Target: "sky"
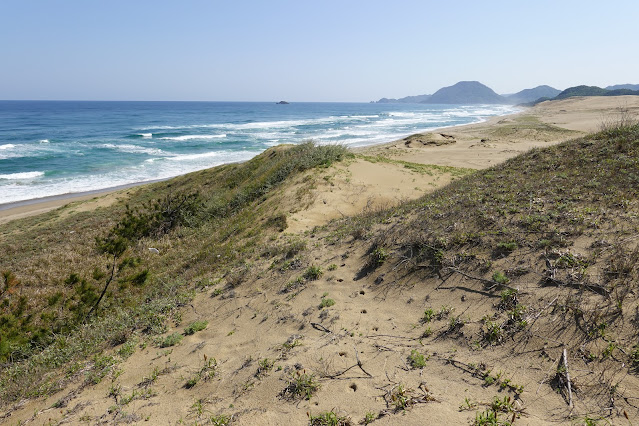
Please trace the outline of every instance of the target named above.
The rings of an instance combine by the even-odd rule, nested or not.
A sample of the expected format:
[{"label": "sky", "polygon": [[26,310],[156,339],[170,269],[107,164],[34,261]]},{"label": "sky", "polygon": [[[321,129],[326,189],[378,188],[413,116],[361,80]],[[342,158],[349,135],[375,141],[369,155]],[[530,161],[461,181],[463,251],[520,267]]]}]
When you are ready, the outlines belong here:
[{"label": "sky", "polygon": [[624,83],[639,84],[639,1],[600,1],[583,0],[483,1],[326,0],[318,1],[173,0],[0,0],[0,99],[65,100],[323,101],[364,102],[386,97],[428,94],[462,80],[478,80],[503,95],[546,83],[560,90],[580,84],[603,86]]}]

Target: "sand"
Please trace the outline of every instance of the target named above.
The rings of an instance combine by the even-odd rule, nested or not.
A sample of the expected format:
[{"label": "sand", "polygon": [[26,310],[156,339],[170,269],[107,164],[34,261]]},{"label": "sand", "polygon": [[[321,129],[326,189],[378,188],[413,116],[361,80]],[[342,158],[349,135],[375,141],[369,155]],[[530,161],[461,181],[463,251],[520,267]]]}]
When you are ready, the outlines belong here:
[{"label": "sand", "polygon": [[[483,123],[455,127],[429,132],[431,138],[455,142],[442,145],[426,145],[414,144],[406,145],[404,141],[396,141],[355,150],[357,153],[372,156],[380,155],[397,160],[416,163],[480,169],[492,166],[535,147],[541,147],[567,140],[599,129],[603,123],[616,120],[620,115],[619,108],[627,109],[631,115],[639,116],[639,97],[633,96],[616,97],[580,97],[559,101],[546,102],[512,115],[492,118]],[[402,164],[379,164],[359,159],[346,166],[339,166],[340,173],[333,182],[329,182],[307,209],[294,214],[290,221],[293,231],[302,231],[335,218],[359,213],[364,208],[387,205],[422,195],[425,190],[437,188],[450,182],[452,175],[445,173],[431,175],[409,172]],[[119,187],[96,192],[64,195],[0,206],[0,224],[19,218],[43,213],[63,206],[70,202],[94,200],[81,208],[88,209],[110,204],[116,199],[111,195],[123,188]]]},{"label": "sand", "polygon": [[[257,263],[253,268],[264,271],[233,290],[220,295],[207,288],[184,309],[181,325],[172,324],[168,333],[181,332],[190,321],[207,319],[209,327],[164,350],[147,344],[117,367],[121,374],[108,376],[95,386],[82,386],[82,372],[68,387],[51,396],[14,405],[7,421],[40,424],[78,423],[205,424],[214,414],[234,415],[238,425],[308,424],[308,416],[331,410],[350,416],[354,423],[385,408],[390,395],[401,384],[416,398],[428,396],[408,411],[383,416],[374,425],[468,424],[493,399],[510,393],[463,369],[466,364],[484,365],[496,375],[525,389],[517,403],[525,411],[515,424],[570,424],[565,403],[547,384],[562,349],[555,341],[530,338],[530,356],[517,356],[489,347],[477,352],[469,345],[457,345],[454,339],[421,336],[425,325],[418,323],[427,307],[453,306],[458,314],[473,319],[466,327],[470,334],[482,325],[479,320],[495,301],[479,291],[460,291],[456,285],[470,285],[462,279],[451,279],[435,287],[414,278],[402,280],[403,269],[361,274],[367,246],[350,241],[335,244],[319,234],[305,261],[326,268],[322,278],[286,292],[283,288],[301,274],[302,270],[277,270]],[[445,170],[417,171],[403,162],[482,169],[489,167],[532,148],[554,144],[599,129],[603,115],[612,114],[622,101],[633,111],[639,111],[639,97],[620,98],[580,98],[547,103],[507,117],[499,117],[480,124],[440,130],[420,141],[398,141],[358,151],[358,157],[328,169],[310,171],[290,188],[291,199],[304,201],[290,203],[289,227],[281,238],[290,238],[334,218],[350,215],[417,197],[451,182],[457,175]],[[288,401],[281,392],[296,372],[313,374],[322,388],[309,400]],[[2,212],[5,221],[64,204],[67,200],[49,200],[45,207],[37,203]],[[121,192],[94,195],[76,208],[89,209],[114,201]],[[186,381],[201,373],[212,357],[217,361],[216,375],[187,388]],[[411,369],[406,359],[413,349],[430,356],[424,369]],[[537,289],[541,310],[552,298],[551,290]],[[276,361],[272,370],[256,375],[260,359]],[[430,322],[434,335],[449,326],[447,318]],[[336,304],[322,309],[319,302],[330,297]]]}]

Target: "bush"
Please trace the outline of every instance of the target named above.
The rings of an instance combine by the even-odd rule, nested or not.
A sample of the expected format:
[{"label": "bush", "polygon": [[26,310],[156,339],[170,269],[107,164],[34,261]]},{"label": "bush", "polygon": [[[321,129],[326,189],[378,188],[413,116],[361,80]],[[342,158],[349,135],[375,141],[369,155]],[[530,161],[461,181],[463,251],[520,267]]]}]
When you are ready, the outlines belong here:
[{"label": "bush", "polygon": [[410,366],[414,369],[423,368],[427,365],[426,364],[427,357],[426,357],[415,349],[413,349],[408,357],[408,361]]},{"label": "bush", "polygon": [[305,372],[296,371],[298,372],[293,373],[289,380],[288,384],[282,392],[282,396],[295,400],[304,399],[309,400],[316,391],[319,390],[320,386],[315,379],[314,375],[310,375]]},{"label": "bush", "polygon": [[204,320],[200,320],[202,321],[195,321],[185,328],[184,333],[186,335],[190,335],[194,334],[194,333],[205,329],[208,325],[208,321]]},{"label": "bush", "polygon": [[503,272],[499,271],[495,271],[492,276],[492,280],[497,283],[500,284],[504,285],[509,283],[511,281],[510,280]]},{"label": "bush", "polygon": [[309,266],[302,276],[308,280],[316,280],[320,278],[323,274],[323,273],[322,269],[318,266]]},{"label": "bush", "polygon": [[182,338],[183,340],[183,335],[178,333],[174,333],[170,335],[169,335],[164,338],[159,340],[158,345],[161,348],[170,347],[176,345],[181,342]]},{"label": "bush", "polygon": [[319,306],[319,309],[321,309],[333,306],[336,302],[332,299],[328,298],[322,298],[322,300]]}]

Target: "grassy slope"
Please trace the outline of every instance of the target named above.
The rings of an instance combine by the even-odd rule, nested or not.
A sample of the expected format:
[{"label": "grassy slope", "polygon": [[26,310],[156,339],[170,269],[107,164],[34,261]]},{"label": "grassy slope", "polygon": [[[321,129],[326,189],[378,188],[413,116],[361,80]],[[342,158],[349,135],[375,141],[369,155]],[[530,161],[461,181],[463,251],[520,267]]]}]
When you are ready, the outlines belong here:
[{"label": "grassy slope", "polygon": [[[341,147],[316,147],[306,144],[291,148],[275,148],[247,163],[225,166],[196,173],[128,192],[125,205],[133,206],[133,218],[149,219],[146,212],[163,211],[165,206],[154,207],[152,200],[178,199],[183,194],[198,194],[198,201],[186,210],[170,234],[142,231],[126,242],[127,250],[116,258],[116,274],[100,307],[97,320],[87,322],[86,317],[108,279],[114,258],[99,251],[96,238],[114,237],[114,230],[126,223],[124,202],[90,213],[72,214],[74,203],[40,217],[11,222],[4,228],[0,241],[0,252],[7,253],[1,266],[3,275],[0,323],[0,358],[6,369],[0,382],[3,402],[9,402],[25,395],[49,394],[60,386],[59,378],[43,378],[42,382],[33,380],[33,374],[44,374],[51,369],[66,365],[69,371],[79,368],[72,363],[106,346],[122,343],[137,330],[153,333],[165,330],[162,319],[169,319],[175,306],[185,303],[196,285],[205,286],[229,273],[240,283],[248,259],[258,257],[266,237],[286,226],[286,219],[278,212],[277,189],[282,182],[310,168],[328,165],[346,155]],[[164,255],[155,257],[148,247],[157,248]]]},{"label": "grassy slope", "polygon": [[[295,365],[303,363],[323,386],[309,404],[297,408],[284,400],[278,411],[302,422],[307,408],[313,413],[334,409],[359,421],[366,413],[385,414],[379,423],[394,421],[387,414],[405,413],[402,422],[419,424],[425,413],[437,421],[452,423],[494,415],[504,420],[513,416],[534,422],[566,420],[568,413],[564,371],[557,367],[565,347],[574,393],[573,417],[579,419],[637,417],[637,329],[639,314],[636,289],[638,248],[639,127],[605,132],[520,156],[496,167],[471,175],[415,202],[365,216],[338,221],[305,237],[277,234],[282,220],[276,208],[291,200],[276,188],[235,214],[186,224],[165,236],[143,239],[138,252],[142,268],[150,268],[152,277],[139,293],[158,288],[157,306],[142,306],[142,311],[179,325],[179,312],[169,308],[189,302],[184,290],[204,289],[214,297],[194,300],[197,315],[186,309],[188,320],[204,317],[216,325],[196,347],[215,341],[215,347],[204,350],[224,354],[226,344],[243,350],[223,361],[213,393],[203,385],[168,392],[180,396],[172,407],[177,416],[201,423],[212,418],[201,413],[231,413],[249,423],[257,410],[272,421],[273,403],[295,391],[283,382],[296,377]],[[92,237],[106,232],[123,209],[121,205],[107,211],[57,221],[60,211],[49,214],[49,221],[36,220],[6,231],[2,244],[16,253],[9,266],[16,274],[25,292],[42,293],[41,304],[73,270],[88,276],[95,265],[104,267],[104,259],[86,262],[96,256]],[[36,395],[79,381],[88,389],[95,386],[101,396],[115,391],[99,382],[102,376],[111,376],[111,387],[142,380],[132,370],[133,358],[150,364],[157,358],[143,349],[126,362],[127,348],[147,339],[142,330],[150,331],[149,320],[131,322],[113,339],[111,334],[84,351],[60,360],[65,376],[54,375],[39,388],[20,381],[22,370],[9,366],[3,401],[9,402],[29,392]],[[236,200],[235,183],[252,184],[256,172],[264,174],[273,151],[255,162],[202,172],[156,186],[164,191],[196,187],[202,193],[217,194],[223,181],[228,191],[222,203],[207,195],[207,212]],[[165,388],[180,388],[186,374],[202,362],[200,352],[192,356],[189,347],[200,340],[189,336],[173,353],[183,363],[173,363],[169,354],[157,396],[147,396],[162,401]],[[103,321],[79,329],[84,334],[129,319],[131,300],[118,304],[116,292],[109,301],[116,315],[103,314]],[[142,417],[145,407],[115,397],[117,408],[109,412],[112,421],[124,421],[127,404]],[[344,378],[339,372],[361,358],[366,370]],[[78,364],[85,356],[107,346],[117,347],[87,364]],[[43,371],[56,365],[51,359],[45,364],[29,361],[17,365]],[[242,327],[235,320],[251,313],[259,322]],[[110,364],[120,361],[125,374],[118,380]],[[511,398],[515,405],[489,403],[494,396]],[[67,247],[72,253],[43,251],[50,246]],[[164,256],[152,257],[144,249],[157,246]],[[421,369],[420,353],[429,356],[427,371]],[[59,406],[66,407],[64,391],[54,397]],[[282,370],[270,369],[264,359],[277,361]],[[350,354],[354,346],[360,354],[356,361]],[[190,285],[170,285],[177,278]],[[32,305],[34,313],[47,305]],[[435,398],[440,404],[421,404]],[[209,374],[205,364],[199,375]],[[37,285],[48,280],[50,288]],[[37,275],[50,270],[51,277]],[[428,371],[425,388],[422,373]]]}]

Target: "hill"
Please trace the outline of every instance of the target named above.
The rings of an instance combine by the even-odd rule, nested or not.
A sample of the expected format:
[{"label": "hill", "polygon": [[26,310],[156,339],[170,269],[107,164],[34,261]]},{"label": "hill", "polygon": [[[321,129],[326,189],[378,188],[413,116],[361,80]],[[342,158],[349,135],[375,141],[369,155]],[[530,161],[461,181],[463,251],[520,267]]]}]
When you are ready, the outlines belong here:
[{"label": "hill", "polygon": [[605,96],[608,92],[607,90],[596,86],[591,86],[581,85],[568,88],[563,91],[557,95],[554,99],[565,99],[569,97],[580,96]]},{"label": "hill", "polygon": [[415,96],[409,96],[397,99],[382,98],[376,102],[378,103],[422,103],[428,100],[432,95],[417,95]]},{"label": "hill", "polygon": [[531,89],[525,89],[521,91],[504,97],[511,103],[518,104],[524,103],[531,102],[543,97],[549,98],[553,98],[558,95],[561,91],[546,85],[541,85]]},{"label": "hill", "polygon": [[[0,232],[0,251],[11,254],[3,263],[2,325],[3,342],[9,340],[0,377],[2,421],[42,423],[335,424],[423,424],[425,417],[434,424],[501,424],[614,423],[637,419],[635,398],[639,389],[637,331],[639,252],[636,242],[639,210],[639,127],[610,128],[543,149],[538,148],[487,169],[474,172],[395,160],[390,147],[379,148],[382,155],[349,154],[339,147],[276,147],[245,163],[228,165],[120,193],[93,212],[77,203],[43,215],[10,222]],[[452,173],[454,182],[412,201],[373,207],[356,216],[341,215],[338,220],[298,233],[288,231],[319,187],[329,195],[354,179],[348,164],[394,166],[410,187],[420,175]],[[502,118],[468,149],[475,155],[503,136],[504,146],[513,146],[513,134],[542,135],[570,133],[526,116]],[[87,315],[105,284],[112,283],[94,313]],[[329,208],[326,196],[321,194],[317,204]]]},{"label": "hill", "polygon": [[531,102],[523,103],[527,106],[533,106],[548,100],[558,100],[567,99],[571,97],[586,96],[624,96],[628,95],[637,96],[639,95],[639,91],[632,90],[623,88],[621,89],[610,90],[601,88],[596,86],[588,86],[582,85],[580,86],[571,87],[566,89],[553,98],[546,97],[542,97]]},{"label": "hill", "polygon": [[639,91],[639,84],[619,84],[617,85],[608,86],[607,85],[606,90],[612,90],[627,89],[635,91]]},{"label": "hill", "polygon": [[501,104],[508,103],[505,98],[499,95],[488,87],[476,81],[461,81],[452,86],[441,88],[430,97],[425,103],[436,104]]}]

